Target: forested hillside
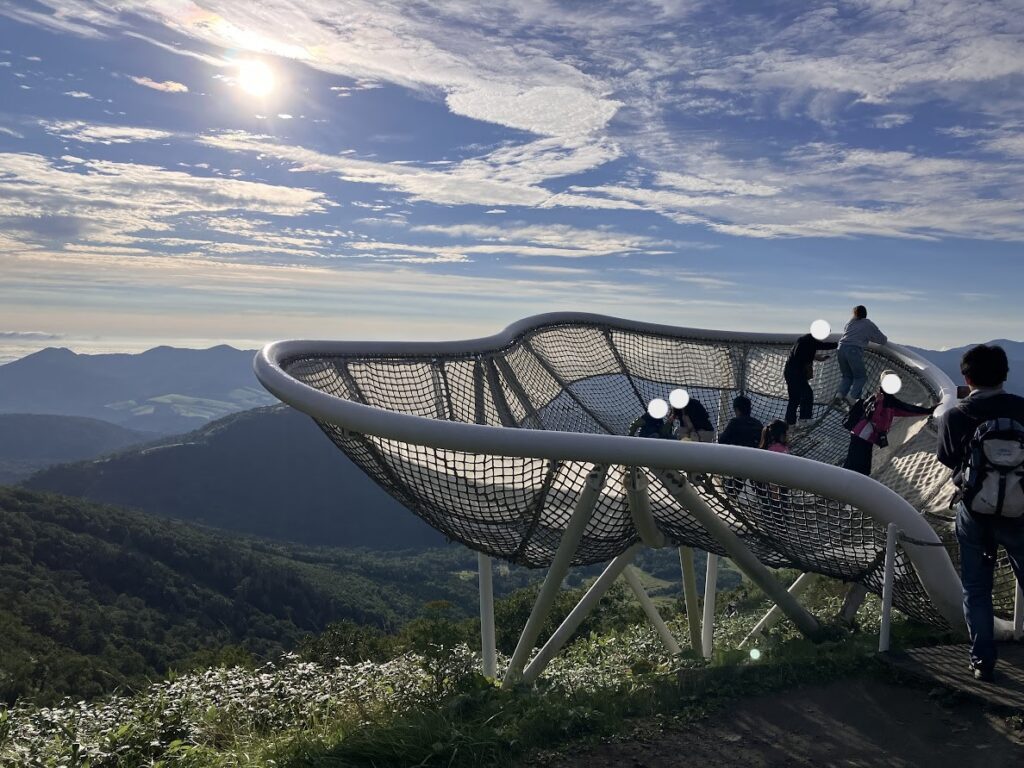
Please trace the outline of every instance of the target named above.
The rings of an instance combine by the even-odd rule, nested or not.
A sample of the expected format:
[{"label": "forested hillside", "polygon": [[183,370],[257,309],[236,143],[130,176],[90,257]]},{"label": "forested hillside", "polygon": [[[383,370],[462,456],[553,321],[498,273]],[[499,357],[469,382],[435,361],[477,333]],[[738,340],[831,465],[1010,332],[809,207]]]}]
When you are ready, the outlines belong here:
[{"label": "forested hillside", "polygon": [[36,414],[0,414],[0,484],[13,483],[51,465],[89,459],[155,439],[158,435],[130,430],[102,420],[80,417]]},{"label": "forested hillside", "polygon": [[274,406],[231,415],[188,435],[168,439],[161,446],[126,451],[116,457],[51,468],[26,481],[26,487],[82,497],[101,502],[142,509],[155,514],[276,539],[325,546],[365,546],[391,549],[440,545],[444,539],[379,488],[323,435],[310,418],[286,406]]},{"label": "forested hillside", "polygon": [[[125,684],[138,684],[194,661],[207,662],[228,645],[259,658],[269,658],[293,646],[306,632],[315,632],[340,619],[392,629],[420,613],[425,602],[441,599],[451,602],[457,616],[475,612],[477,586],[472,574],[462,572],[475,562],[474,554],[455,546],[420,554],[393,553],[385,560],[365,551],[305,550],[259,541],[233,538],[187,524],[57,496],[0,487],[0,701],[27,695],[45,700],[62,695],[88,696]],[[496,579],[499,593],[523,584],[521,577]]]}]

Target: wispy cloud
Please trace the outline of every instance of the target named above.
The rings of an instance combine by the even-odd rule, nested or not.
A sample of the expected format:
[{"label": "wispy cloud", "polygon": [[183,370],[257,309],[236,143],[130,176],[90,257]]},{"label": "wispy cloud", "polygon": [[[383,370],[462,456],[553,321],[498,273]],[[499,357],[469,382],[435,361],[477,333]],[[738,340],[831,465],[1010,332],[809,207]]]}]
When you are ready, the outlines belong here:
[{"label": "wispy cloud", "polygon": [[120,144],[157,140],[170,138],[173,134],[165,131],[155,129],[125,126],[92,124],[79,121],[60,121],[44,123],[45,130],[62,138],[85,143]]},{"label": "wispy cloud", "polygon": [[156,81],[144,76],[128,76],[132,81],[139,85],[155,90],[170,93],[185,93],[189,91],[188,86],[179,82],[169,80],[165,81]]}]

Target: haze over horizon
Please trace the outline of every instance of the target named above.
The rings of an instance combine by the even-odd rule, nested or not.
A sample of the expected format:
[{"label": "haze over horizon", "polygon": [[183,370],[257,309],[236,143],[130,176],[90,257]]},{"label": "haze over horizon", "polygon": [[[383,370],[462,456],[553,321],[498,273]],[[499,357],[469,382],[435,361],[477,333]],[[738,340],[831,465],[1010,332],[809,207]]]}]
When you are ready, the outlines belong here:
[{"label": "haze over horizon", "polygon": [[128,6],[106,0],[12,0],[0,11],[0,362],[49,345],[88,351],[139,351],[157,345],[254,347],[275,337],[435,339],[491,335],[520,317],[547,311],[583,310],[683,326],[798,332],[819,315],[841,328],[853,303],[863,302],[892,340],[936,350],[1021,334],[1021,243],[1024,237],[1024,20],[1015,2],[852,0],[807,9],[805,4],[640,0],[592,6],[535,0],[509,5],[446,0],[429,3],[145,0]]}]

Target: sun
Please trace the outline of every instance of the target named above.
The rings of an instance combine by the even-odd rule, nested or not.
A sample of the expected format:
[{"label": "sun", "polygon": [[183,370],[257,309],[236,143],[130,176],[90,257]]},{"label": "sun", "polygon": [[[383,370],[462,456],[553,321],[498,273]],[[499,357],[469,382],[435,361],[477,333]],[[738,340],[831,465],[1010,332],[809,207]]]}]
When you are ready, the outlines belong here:
[{"label": "sun", "polygon": [[245,60],[238,63],[238,83],[242,90],[253,96],[264,97],[268,95],[275,89],[275,76],[273,71],[265,62],[258,60]]}]

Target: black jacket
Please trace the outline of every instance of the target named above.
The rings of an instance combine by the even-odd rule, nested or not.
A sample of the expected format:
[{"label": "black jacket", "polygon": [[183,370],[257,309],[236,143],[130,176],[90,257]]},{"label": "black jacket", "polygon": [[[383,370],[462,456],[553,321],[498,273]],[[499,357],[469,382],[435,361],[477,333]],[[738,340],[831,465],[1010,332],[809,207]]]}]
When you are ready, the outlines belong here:
[{"label": "black jacket", "polygon": [[814,362],[815,356],[819,351],[836,349],[839,344],[835,342],[819,341],[808,333],[799,337],[791,349],[785,365],[784,372],[787,377],[793,377],[804,376],[809,379],[808,371],[813,370],[808,367]]},{"label": "black jacket", "polygon": [[[1024,425],[1024,398],[999,390],[981,390],[973,393],[956,407],[944,413],[940,420],[937,453],[937,459],[946,466],[959,472],[966,460],[968,446],[979,424],[990,419],[999,418],[1012,418]],[[954,481],[958,482],[960,477],[955,477]]]},{"label": "black jacket", "polygon": [[719,435],[718,442],[724,444],[751,447],[758,447],[763,429],[763,424],[751,416],[737,416],[730,420],[726,427]]}]

